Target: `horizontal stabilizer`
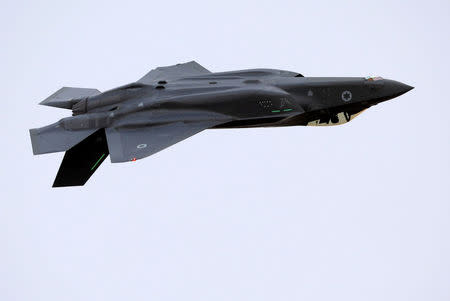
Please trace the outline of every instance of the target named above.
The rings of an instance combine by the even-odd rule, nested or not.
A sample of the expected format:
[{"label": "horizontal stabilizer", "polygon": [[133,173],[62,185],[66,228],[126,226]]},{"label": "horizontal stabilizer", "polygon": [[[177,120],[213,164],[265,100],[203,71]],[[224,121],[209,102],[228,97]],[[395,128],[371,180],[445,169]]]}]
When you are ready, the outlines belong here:
[{"label": "horizontal stabilizer", "polygon": [[69,131],[64,128],[61,121],[52,124],[44,127],[34,129],[30,129],[30,136],[32,144],[33,153],[34,155],[57,152],[65,151],[69,149],[87,137],[95,131],[95,129],[80,130],[74,131]]},{"label": "horizontal stabilizer", "polygon": [[68,109],[72,109],[72,106],[82,98],[95,95],[102,93],[98,89],[83,88],[63,87],[50,96],[40,103],[42,105]]},{"label": "horizontal stabilizer", "polygon": [[108,157],[109,153],[104,129],[100,129],[67,151],[61,164],[52,187],[80,186],[84,185],[107,157]]}]

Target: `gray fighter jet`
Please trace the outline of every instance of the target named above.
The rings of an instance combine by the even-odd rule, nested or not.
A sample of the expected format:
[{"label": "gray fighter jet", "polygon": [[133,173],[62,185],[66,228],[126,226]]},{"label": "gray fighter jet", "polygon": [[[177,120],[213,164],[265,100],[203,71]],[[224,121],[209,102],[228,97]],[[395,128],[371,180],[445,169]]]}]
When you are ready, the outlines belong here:
[{"label": "gray fighter jet", "polygon": [[336,125],[348,122],[367,108],[405,93],[414,88],[402,83],[377,77],[307,77],[295,72],[270,69],[254,69],[228,72],[212,73],[194,61],[172,66],[156,68],[136,82],[101,93],[95,89],[64,87],[39,104],[72,110],[73,115],[48,126],[30,130],[33,154],[40,154],[65,151],[65,155],[52,187],[84,185],[109,154],[112,163],[135,161],[147,157],[206,129],[219,128],[276,127],[298,125],[309,126]]}]

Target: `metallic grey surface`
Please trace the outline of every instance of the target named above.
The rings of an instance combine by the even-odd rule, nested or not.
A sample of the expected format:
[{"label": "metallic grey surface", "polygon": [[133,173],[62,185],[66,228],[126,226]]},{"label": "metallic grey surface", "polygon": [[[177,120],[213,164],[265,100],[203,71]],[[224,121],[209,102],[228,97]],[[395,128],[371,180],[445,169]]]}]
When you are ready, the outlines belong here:
[{"label": "metallic grey surface", "polygon": [[255,69],[212,73],[194,61],[182,64],[156,68],[136,82],[101,93],[93,89],[62,88],[40,104],[65,108],[71,108],[74,116],[65,118],[54,125],[30,130],[34,155],[68,150],[97,129],[105,128],[112,163],[134,161],[151,155],[208,128],[272,127],[302,125],[332,125],[347,122],[362,111],[372,106],[403,94],[413,88],[394,80],[351,77],[304,77],[300,73],[271,69]]},{"label": "metallic grey surface", "polygon": [[72,108],[74,104],[78,102],[79,98],[81,98],[95,95],[101,92],[96,89],[80,88],[64,87],[54,93],[40,103],[42,105],[52,106],[54,107],[70,109]]}]

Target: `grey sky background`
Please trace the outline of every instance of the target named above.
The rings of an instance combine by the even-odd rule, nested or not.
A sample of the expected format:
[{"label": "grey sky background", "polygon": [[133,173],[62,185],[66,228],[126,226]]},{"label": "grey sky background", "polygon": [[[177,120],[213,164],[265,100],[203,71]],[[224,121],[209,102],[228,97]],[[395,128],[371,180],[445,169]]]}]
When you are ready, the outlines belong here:
[{"label": "grey sky background", "polygon": [[[0,12],[1,107],[0,240],[0,300],[348,300],[450,300],[450,143],[449,139],[450,83],[450,3],[446,1],[275,1],[2,1]],[[213,71],[266,67],[296,71],[308,76],[355,76],[378,75],[416,86],[414,90],[392,101],[372,108],[350,123],[339,127],[296,127],[276,129],[208,130],[147,159],[132,163],[111,165],[108,159],[83,188],[56,189],[50,188],[64,153],[33,157],[27,129],[51,124],[71,112],[36,105],[62,86],[88,87],[105,90],[137,80],[152,68],[194,60]]]}]

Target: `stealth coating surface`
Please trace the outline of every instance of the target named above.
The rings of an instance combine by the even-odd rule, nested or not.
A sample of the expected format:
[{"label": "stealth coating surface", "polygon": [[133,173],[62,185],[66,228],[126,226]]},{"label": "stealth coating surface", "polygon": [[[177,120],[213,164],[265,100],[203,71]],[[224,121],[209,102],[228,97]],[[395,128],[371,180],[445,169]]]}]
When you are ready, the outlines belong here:
[{"label": "stealth coating surface", "polygon": [[157,81],[162,80],[168,81],[166,80],[172,80],[184,77],[185,76],[203,75],[211,73],[211,72],[199,64],[193,61],[187,63],[164,67],[159,67],[151,71],[139,80],[137,82],[147,84]]},{"label": "stealth coating surface", "polygon": [[109,153],[106,140],[105,131],[104,129],[100,129],[78,144],[67,151],[66,152],[52,187],[79,186],[83,186],[105,159],[108,157]]},{"label": "stealth coating surface", "polygon": [[95,95],[100,94],[100,91],[96,89],[83,88],[63,87],[47,98],[40,103],[42,105],[68,109],[71,109],[74,104],[80,99],[86,97]]},{"label": "stealth coating surface", "polygon": [[62,151],[67,151],[55,181],[55,186],[66,186],[83,185],[109,154],[113,163],[133,161],[149,156],[206,129],[213,128],[229,128],[303,126],[325,126],[342,124],[350,121],[365,109],[403,94],[413,88],[400,82],[376,77],[306,77],[296,72],[273,69],[254,69],[212,73],[194,61],[183,64],[156,68],[136,82],[101,93],[96,89],[63,88],[45,100],[42,104],[63,108],[71,108],[74,116],[65,118],[54,124],[30,131],[34,154]]}]

